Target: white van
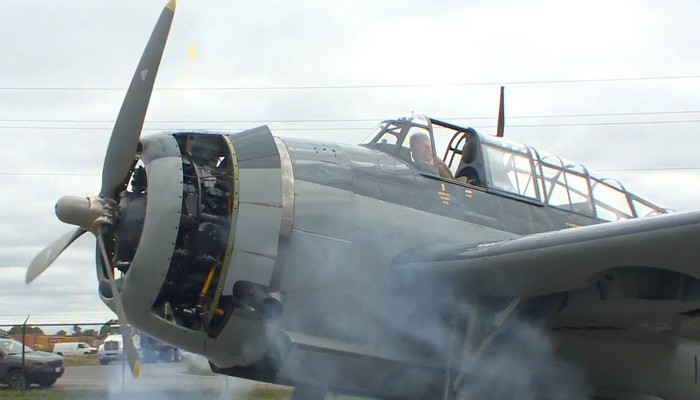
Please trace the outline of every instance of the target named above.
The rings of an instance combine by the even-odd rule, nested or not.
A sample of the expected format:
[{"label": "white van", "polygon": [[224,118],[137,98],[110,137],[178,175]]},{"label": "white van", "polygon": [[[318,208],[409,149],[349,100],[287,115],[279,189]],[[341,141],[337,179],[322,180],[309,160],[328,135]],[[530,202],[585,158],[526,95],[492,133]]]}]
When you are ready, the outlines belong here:
[{"label": "white van", "polygon": [[53,353],[64,356],[69,355],[84,355],[93,354],[97,353],[97,349],[84,342],[63,342],[54,344]]}]

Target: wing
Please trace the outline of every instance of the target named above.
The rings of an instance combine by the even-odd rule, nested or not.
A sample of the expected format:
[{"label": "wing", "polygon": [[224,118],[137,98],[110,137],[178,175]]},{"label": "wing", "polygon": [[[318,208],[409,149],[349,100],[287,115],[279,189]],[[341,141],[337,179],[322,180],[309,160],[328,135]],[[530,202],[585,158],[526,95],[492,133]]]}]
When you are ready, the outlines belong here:
[{"label": "wing", "polygon": [[465,298],[490,296],[497,297],[539,298],[557,294],[558,324],[592,324],[620,329],[654,329],[700,340],[700,327],[693,316],[700,314],[700,211],[601,224],[521,237],[493,243],[435,249],[416,249],[403,254],[394,264],[401,286],[414,288],[422,286],[444,290]]}]

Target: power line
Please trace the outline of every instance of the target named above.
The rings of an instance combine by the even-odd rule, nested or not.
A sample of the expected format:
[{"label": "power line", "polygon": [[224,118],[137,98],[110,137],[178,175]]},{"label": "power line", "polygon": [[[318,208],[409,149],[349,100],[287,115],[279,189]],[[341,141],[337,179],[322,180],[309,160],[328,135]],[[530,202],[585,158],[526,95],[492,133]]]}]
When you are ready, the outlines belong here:
[{"label": "power line", "polygon": [[75,176],[92,177],[96,177],[101,176],[101,174],[95,173],[58,173],[36,172],[0,172],[0,176]]},{"label": "power line", "polygon": [[[336,123],[359,122],[381,122],[382,118],[374,119],[293,119],[271,120],[152,120],[146,121],[147,124],[152,123]],[[30,122],[53,123],[114,123],[116,120],[80,120],[58,119],[0,119],[0,122]],[[494,118],[496,117],[475,117],[471,119],[481,119]],[[695,112],[700,113],[700,111]]]},{"label": "power line", "polygon": [[633,121],[611,122],[604,122],[574,123],[552,124],[533,124],[511,125],[506,125],[506,128],[519,128],[542,127],[561,127],[584,126],[604,126],[627,125],[665,124],[676,123],[695,123],[700,122],[697,118],[696,120],[678,120],[656,121]]},{"label": "power line", "polygon": [[[561,127],[592,126],[640,125],[670,124],[683,123],[699,123],[700,119],[691,119],[689,120],[672,120],[638,121],[599,122],[564,123],[554,124],[516,124],[506,125],[506,128],[538,128]],[[15,130],[13,129],[53,130],[86,131],[111,131],[112,127],[70,127],[48,126],[10,126],[2,125],[0,129]],[[372,127],[368,126],[366,127],[298,127],[294,128],[272,127],[276,131],[370,131]],[[214,130],[222,132],[235,132],[251,128],[249,127],[212,127],[204,129],[200,128],[176,127],[162,127],[160,128],[143,128],[142,131],[185,131]],[[493,125],[470,125],[474,128],[493,128]]]},{"label": "power line", "polygon": [[613,169],[595,169],[596,172],[645,172],[652,171],[650,172],[659,171],[691,171],[700,170],[700,167],[663,167],[659,168],[635,168]]},{"label": "power line", "polygon": [[[382,118],[330,119],[290,119],[256,120],[152,120],[146,121],[147,124],[160,123],[274,123],[352,123],[375,122],[382,121]],[[506,117],[510,119],[558,118],[600,117],[617,116],[665,115],[690,114],[700,113],[700,110],[682,110],[678,111],[629,112],[607,113],[569,114],[516,115]],[[116,120],[90,120],[68,119],[41,119],[19,118],[0,118],[0,122],[27,123],[31,122],[44,123],[109,123],[113,124]],[[496,119],[496,116],[462,116],[458,117],[436,117],[437,119],[453,121],[458,120],[473,120]]]},{"label": "power line", "polygon": [[[636,112],[601,113],[579,114],[554,114],[532,115],[507,116],[507,119],[539,118],[562,118],[585,117],[596,117],[619,116],[628,116],[651,115],[680,114],[685,114],[700,113],[700,110],[679,110],[675,111],[658,111]],[[482,118],[489,118],[494,119],[497,117],[479,117]]]},{"label": "power line", "polygon": [[[24,129],[47,130],[101,131],[105,131],[105,133],[110,133],[112,128],[110,127],[68,127],[46,126],[0,126],[0,129]],[[176,127],[165,127],[163,128],[143,128],[142,131],[181,131],[185,132],[192,131],[205,131],[209,130],[218,132],[233,133],[243,130],[249,129],[251,127],[229,127],[223,128],[219,127],[215,128],[208,128],[204,129],[200,128]],[[340,128],[328,127],[330,128],[307,127],[301,127],[299,128],[272,128],[277,131],[370,131],[373,127]]]},{"label": "power line", "polygon": [[[83,326],[98,326],[105,325],[105,321],[101,322],[68,322],[46,323],[31,323],[27,322],[27,327],[55,327],[76,325]],[[20,326],[24,325],[20,322],[15,324],[9,323],[0,324],[0,328],[9,327]]]},{"label": "power line", "polygon": [[[469,82],[459,83],[426,83],[404,84],[366,84],[344,85],[291,85],[269,86],[244,86],[192,87],[156,87],[153,91],[230,91],[237,90],[246,91],[253,90],[257,91],[274,90],[286,91],[291,90],[345,90],[368,89],[408,88],[481,86],[502,85],[523,85],[580,83],[649,81],[668,80],[697,79],[700,75],[682,75],[677,76],[633,77],[622,77],[579,79],[542,80],[502,81]],[[0,87],[0,91],[126,91],[126,87],[16,87],[6,86]]]},{"label": "power line", "polygon": [[[624,168],[594,169],[595,172],[646,172],[669,171],[700,171],[700,167],[659,167],[655,168]],[[63,173],[41,172],[0,172],[0,176],[24,176],[47,177],[63,176],[64,177],[98,177],[102,174],[95,173],[91,174],[83,173]]]}]

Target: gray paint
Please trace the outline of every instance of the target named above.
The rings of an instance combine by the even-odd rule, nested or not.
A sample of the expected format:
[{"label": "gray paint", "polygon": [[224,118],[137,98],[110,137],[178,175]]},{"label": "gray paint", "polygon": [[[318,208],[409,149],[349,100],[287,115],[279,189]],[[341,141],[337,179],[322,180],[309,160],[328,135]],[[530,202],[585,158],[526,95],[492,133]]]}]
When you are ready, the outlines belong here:
[{"label": "gray paint", "polygon": [[277,138],[274,139],[280,156],[281,168],[280,167],[281,179],[282,201],[282,216],[280,224],[280,229],[279,246],[271,279],[270,286],[271,291],[277,293],[279,290],[282,271],[285,264],[288,252],[290,238],[292,234],[294,221],[295,191],[295,183],[291,158],[287,149],[283,142]]},{"label": "gray paint", "polygon": [[[599,225],[529,236],[518,239],[477,248],[459,246],[437,252],[429,252],[428,248],[405,254],[406,262],[399,262],[395,272],[405,274],[416,273],[414,279],[430,276],[434,278],[462,282],[464,291],[478,291],[481,295],[529,297],[590,286],[595,276],[604,271],[623,266],[643,266],[660,268],[685,274],[695,278],[700,278],[696,260],[700,259],[700,248],[694,244],[700,241],[700,212],[681,214],[669,214],[650,218],[625,221],[614,224]],[[538,279],[526,279],[535,275]],[[467,285],[476,281],[479,285]]]},{"label": "gray paint", "polygon": [[554,334],[554,342],[559,354],[569,358],[579,360],[591,374],[600,387],[598,392],[602,397],[623,400],[680,399],[685,400],[696,399],[700,393],[700,388],[696,382],[694,358],[700,353],[697,343],[683,341],[676,343],[668,342],[631,340],[625,337],[615,338],[605,338],[586,336],[574,333]]},{"label": "gray paint", "polygon": [[[284,138],[285,143],[293,160],[296,181],[307,181],[344,190],[391,203],[461,220],[468,221],[521,235],[596,223],[601,221],[586,216],[543,205],[533,200],[498,191],[438,178],[430,175],[422,175],[407,164],[384,153],[358,146],[335,144],[339,159],[337,163],[319,162],[316,158],[318,154],[317,149],[323,146],[316,141]],[[445,207],[438,194],[443,185],[451,203]]]},{"label": "gray paint", "polygon": [[140,243],[133,260],[132,267],[125,275],[125,283],[122,295],[127,316],[136,323],[135,314],[145,313],[149,311],[161,287],[169,266],[179,228],[182,190],[182,162],[176,140],[170,136],[165,136],[158,139],[143,141],[142,159],[146,165],[146,170],[149,181],[149,197],[146,207],[146,216]]},{"label": "gray paint", "polygon": [[[127,273],[122,295],[124,306],[129,322],[139,329],[151,333],[157,338],[164,339],[186,350],[200,353],[204,351],[205,335],[200,332],[194,332],[175,325],[152,314],[150,308],[161,287],[169,266],[179,227],[182,190],[182,162],[177,143],[171,135],[164,135],[156,138],[143,140],[142,159],[146,163],[149,182],[149,197],[143,231],[140,243],[130,269]],[[101,298],[109,307],[114,307],[110,298]]]},{"label": "gray paint", "polygon": [[242,169],[265,168],[275,168],[279,169],[280,165],[277,147],[268,126],[262,126],[234,134],[228,136],[234,144],[238,158],[239,167]]},{"label": "gray paint", "polygon": [[[363,342],[376,351],[393,347],[392,343],[372,344],[370,337],[377,333],[362,327],[353,333],[353,322],[344,325],[337,320],[362,321],[362,311],[353,314],[358,296],[371,296],[372,287],[379,288],[403,272],[385,267],[412,248],[418,248],[414,254],[428,258],[434,255],[431,250],[451,246],[456,249],[468,249],[479,243],[492,242],[534,233],[552,231],[579,225],[598,224],[598,220],[551,207],[504,193],[490,193],[487,189],[452,183],[415,173],[403,163],[378,152],[356,147],[338,145],[334,162],[314,162],[319,143],[284,139],[293,161],[296,180],[295,225],[281,289],[288,291],[284,306],[291,316],[285,319],[285,326],[290,330],[316,335],[318,345],[323,347],[321,338],[334,338],[349,347]],[[557,279],[551,272],[514,275],[509,271],[499,275],[482,266],[486,278],[504,277],[491,285],[481,286],[482,279],[472,279],[480,289],[510,288],[509,283],[538,283],[535,277]],[[382,360],[409,357],[425,366],[430,364],[398,345],[393,353],[382,354]],[[382,369],[381,362],[368,361],[362,366],[348,367],[356,361],[348,361],[346,373],[349,377],[356,368],[365,368],[377,372]],[[586,257],[569,254],[562,248],[563,253],[554,252],[559,260],[573,259],[584,264]],[[620,372],[629,358],[622,357],[617,362],[597,353]],[[586,251],[595,258],[602,257],[599,243],[594,243]],[[522,266],[522,257],[517,254],[502,265]],[[609,232],[606,225],[584,229],[600,237],[600,232]],[[543,279],[539,286],[545,294],[557,290]],[[610,256],[627,254],[614,244],[610,242]],[[527,237],[521,249],[530,251],[531,243],[539,239]],[[560,270],[564,277],[573,267],[561,265]],[[299,376],[301,372],[284,370],[281,375]],[[444,204],[438,192],[447,193],[448,205]],[[641,244],[638,249],[654,249],[648,244]],[[690,236],[676,247],[686,247]],[[609,240],[609,235],[598,238],[601,243]],[[518,240],[505,243],[518,248]],[[464,270],[456,260],[454,270]],[[630,224],[648,224],[648,221],[634,221]],[[430,265],[426,264],[426,276],[430,276]],[[690,303],[677,311],[695,307]],[[382,387],[373,387],[378,392],[386,393]],[[538,264],[537,258],[531,258],[532,264]],[[318,316],[330,316],[332,322]],[[591,281],[581,280],[582,287]],[[360,288],[369,288],[365,295]],[[309,243],[317,246],[309,249]],[[349,382],[337,382],[341,386]],[[399,367],[394,371],[405,371]]]},{"label": "gray paint", "polygon": [[[274,140],[266,128],[260,128],[229,136],[239,157],[250,162],[239,165],[240,197],[236,236],[225,288],[228,292],[236,281],[243,279],[272,286],[285,306],[280,320],[264,321],[257,313],[237,308],[217,338],[176,326],[146,311],[132,310],[135,325],[184,349],[203,354],[221,368],[244,366],[259,360],[273,343],[285,342],[283,354],[288,358],[277,375],[256,375],[252,377],[282,383],[313,382],[333,367],[337,373],[325,377],[337,390],[419,399],[421,389],[434,393],[439,384],[448,339],[444,334],[434,343],[420,343],[368,323],[368,318],[393,319],[402,327],[411,326],[418,338],[437,321],[430,298],[386,296],[397,278],[396,261],[412,254],[425,255],[424,249],[449,248],[448,255],[455,257],[454,249],[466,249],[476,244],[516,238],[523,235],[600,222],[583,216],[481,188],[449,182],[416,173],[409,166],[382,153],[359,147],[288,139]],[[175,222],[182,189],[175,173],[161,172],[169,199],[159,203]],[[149,228],[150,246],[168,254],[168,239]],[[562,353],[593,368],[600,368],[596,358],[587,358],[565,346]],[[385,387],[386,378],[402,375],[416,378],[399,389]],[[517,251],[528,251],[537,237],[510,241]],[[144,279],[142,290],[151,296],[159,286],[156,278]],[[250,377],[250,370],[231,368],[221,372]],[[167,169],[177,170],[175,156],[161,158],[169,162]],[[631,359],[607,360],[618,369]],[[604,232],[604,226],[588,228],[583,232]],[[392,306],[372,307],[378,301],[396,304]],[[155,159],[149,174],[159,170]],[[564,315],[561,324],[576,320]],[[167,271],[167,260],[162,260],[163,272]],[[506,264],[519,265],[517,257]],[[584,302],[584,312],[594,311]],[[386,315],[384,310],[395,310],[395,315]],[[670,399],[683,397],[672,391]]]}]

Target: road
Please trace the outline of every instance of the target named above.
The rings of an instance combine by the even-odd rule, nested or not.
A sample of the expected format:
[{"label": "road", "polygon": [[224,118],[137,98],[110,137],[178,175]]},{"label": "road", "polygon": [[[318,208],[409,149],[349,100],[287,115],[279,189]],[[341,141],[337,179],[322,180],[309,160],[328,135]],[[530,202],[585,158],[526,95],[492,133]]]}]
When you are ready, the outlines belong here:
[{"label": "road", "polygon": [[236,400],[245,398],[258,384],[254,382],[236,378],[214,375],[198,375],[187,373],[183,363],[169,363],[146,364],[142,365],[140,376],[136,379],[132,377],[127,366],[124,370],[121,363],[114,363],[104,366],[77,366],[67,367],[65,373],[50,390],[77,391],[86,392],[80,399],[90,399],[89,391],[100,395],[95,398],[104,398],[105,393],[109,394],[108,398],[125,398],[132,400],[144,398],[160,400],[165,399],[180,399],[207,398]]}]

